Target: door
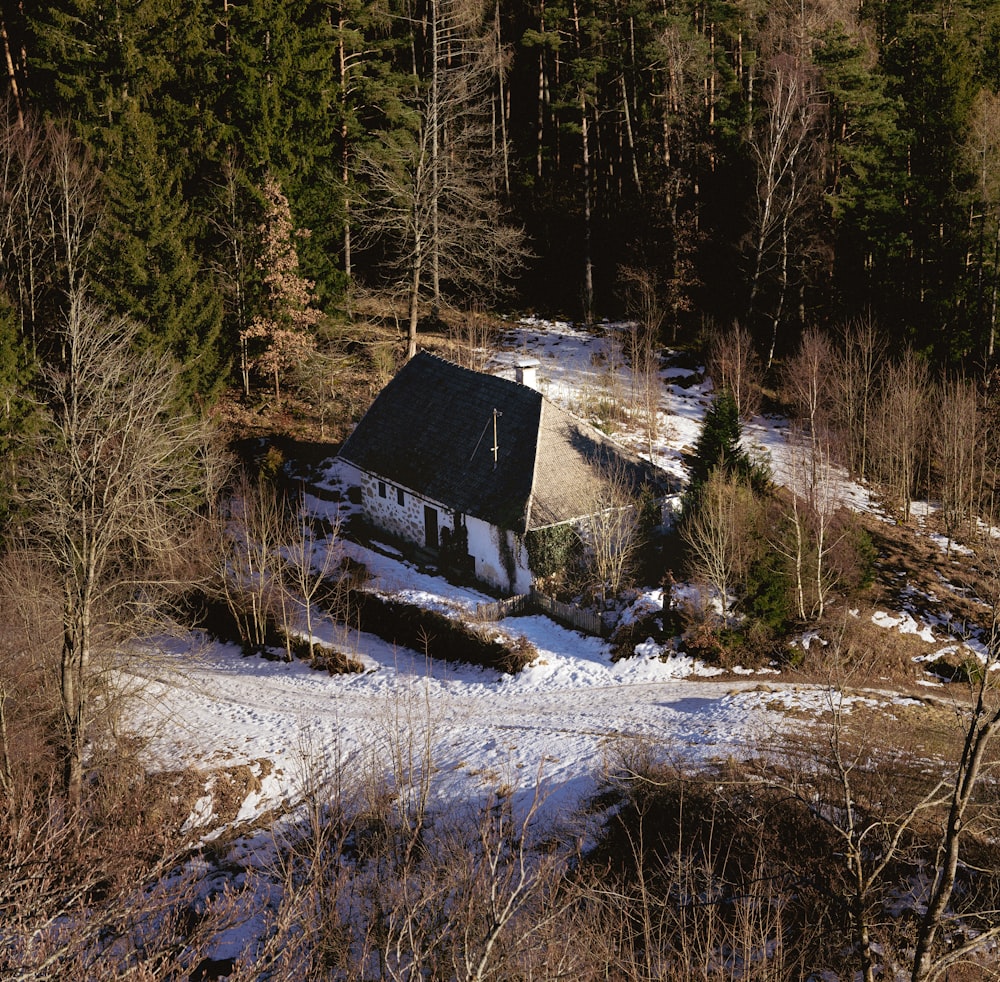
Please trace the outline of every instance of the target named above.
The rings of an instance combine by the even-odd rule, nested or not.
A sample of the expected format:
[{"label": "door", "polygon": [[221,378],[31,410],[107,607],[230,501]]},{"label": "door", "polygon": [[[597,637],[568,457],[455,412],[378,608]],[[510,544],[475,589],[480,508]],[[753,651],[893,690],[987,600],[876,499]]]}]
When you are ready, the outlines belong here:
[{"label": "door", "polygon": [[439,546],[438,515],[437,509],[424,505],[425,531],[425,544],[427,548],[436,550]]}]

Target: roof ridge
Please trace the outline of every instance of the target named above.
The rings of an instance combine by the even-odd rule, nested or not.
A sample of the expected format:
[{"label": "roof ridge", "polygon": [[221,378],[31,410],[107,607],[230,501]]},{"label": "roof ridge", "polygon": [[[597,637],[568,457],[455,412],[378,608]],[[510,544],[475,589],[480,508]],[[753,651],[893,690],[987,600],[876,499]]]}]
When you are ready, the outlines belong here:
[{"label": "roof ridge", "polygon": [[525,534],[530,527],[531,516],[535,493],[540,455],[540,449],[547,399],[540,393],[541,397],[538,402],[539,409],[538,414],[538,424],[535,429],[535,444],[532,465],[532,471],[524,517],[524,528]]}]

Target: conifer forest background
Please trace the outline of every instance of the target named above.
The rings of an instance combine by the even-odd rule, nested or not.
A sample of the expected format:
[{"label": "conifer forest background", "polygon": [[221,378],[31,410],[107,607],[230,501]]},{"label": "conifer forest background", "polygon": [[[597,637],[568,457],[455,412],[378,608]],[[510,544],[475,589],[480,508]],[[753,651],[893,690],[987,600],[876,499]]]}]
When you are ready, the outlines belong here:
[{"label": "conifer forest background", "polygon": [[[655,0],[391,0],[324,2],[310,0],[62,1],[3,5],[6,104],[0,369],[9,379],[22,369],[85,277],[90,298],[143,325],[141,343],[181,362],[189,395],[203,401],[252,366],[279,374],[249,350],[283,290],[299,313],[348,314],[373,298],[399,304],[401,320],[433,317],[444,302],[490,309],[534,309],[584,319],[622,314],[630,281],[651,284],[665,310],[665,342],[691,337],[709,323],[747,326],[767,361],[795,348],[803,328],[871,317],[893,342],[910,344],[944,366],[987,369],[994,354],[1000,263],[1000,3],[993,0]],[[62,154],[62,219],[53,193]]]}]

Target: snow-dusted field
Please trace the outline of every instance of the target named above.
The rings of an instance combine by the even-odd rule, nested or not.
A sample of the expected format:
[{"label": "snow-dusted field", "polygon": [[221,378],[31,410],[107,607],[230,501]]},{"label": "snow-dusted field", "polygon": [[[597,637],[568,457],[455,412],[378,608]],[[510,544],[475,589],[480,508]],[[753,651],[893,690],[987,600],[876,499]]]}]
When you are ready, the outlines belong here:
[{"label": "snow-dusted field", "polygon": [[[537,661],[517,677],[425,659],[420,653],[394,648],[371,635],[351,635],[349,643],[366,664],[364,674],[330,678],[305,666],[243,657],[234,646],[170,644],[144,673],[137,725],[150,739],[155,756],[165,765],[205,767],[270,760],[269,772],[244,804],[239,820],[250,819],[270,806],[297,800],[309,761],[334,758],[352,768],[382,767],[404,745],[432,758],[439,795],[472,798],[503,784],[529,797],[539,778],[547,791],[547,810],[564,811],[594,790],[603,767],[636,740],[645,741],[659,753],[696,762],[759,753],[790,720],[786,710],[809,711],[828,706],[829,692],[785,683],[777,674],[737,675],[711,680],[707,669],[684,656],[668,657],[652,642],[639,646],[634,657],[612,665],[606,645],[535,616],[505,620],[502,629],[525,636],[540,650]],[[571,408],[580,405],[581,393],[602,386],[602,336],[565,325],[533,321],[519,323],[509,334],[514,348],[541,358],[541,387],[550,398]],[[712,383],[684,370],[665,370],[657,464],[682,477],[681,449],[694,444]],[[423,573],[399,559],[350,545],[353,554],[367,565],[381,588],[455,613],[492,598]],[[747,441],[772,457],[777,476],[785,465],[783,430],[777,422],[762,420],[748,428]],[[191,827],[215,831],[209,806],[191,817]],[[851,491],[855,507],[872,507],[862,488]],[[901,617],[884,616],[884,626],[903,630]],[[639,601],[656,606],[660,596],[652,590]],[[334,507],[312,498],[316,511]]]}]

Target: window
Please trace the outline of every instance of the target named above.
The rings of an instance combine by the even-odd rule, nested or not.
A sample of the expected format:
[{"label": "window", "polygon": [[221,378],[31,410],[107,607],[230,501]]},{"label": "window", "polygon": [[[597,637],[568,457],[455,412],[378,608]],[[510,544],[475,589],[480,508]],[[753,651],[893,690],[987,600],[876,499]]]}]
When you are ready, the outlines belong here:
[{"label": "window", "polygon": [[380,498],[387,498],[387,493],[386,484],[380,480],[378,483],[378,492]]},{"label": "window", "polygon": [[397,489],[397,501],[400,506],[403,506],[405,502],[405,498],[404,493],[402,489]]}]

